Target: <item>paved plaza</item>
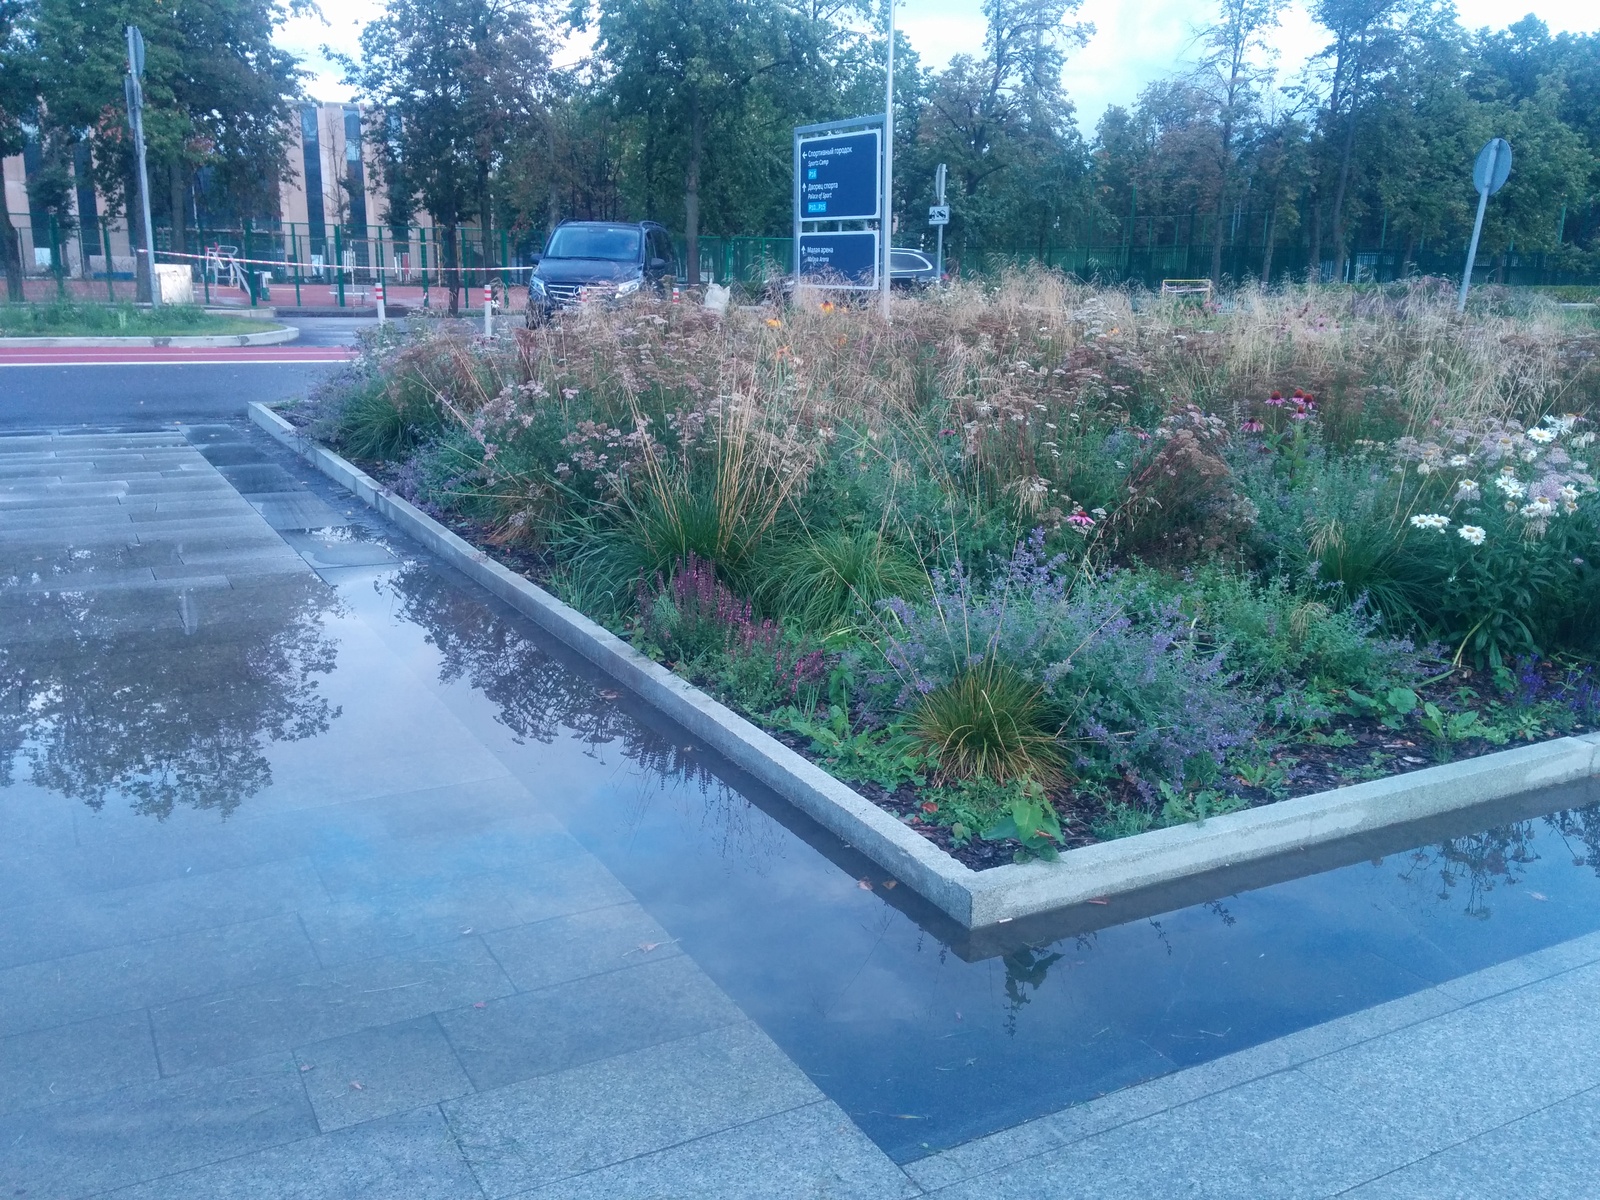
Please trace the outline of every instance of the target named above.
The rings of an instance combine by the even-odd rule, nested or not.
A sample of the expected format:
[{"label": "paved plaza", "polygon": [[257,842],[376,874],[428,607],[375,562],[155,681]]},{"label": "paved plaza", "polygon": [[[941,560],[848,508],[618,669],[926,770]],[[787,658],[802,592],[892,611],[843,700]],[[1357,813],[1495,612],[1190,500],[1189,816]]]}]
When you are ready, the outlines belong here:
[{"label": "paved plaza", "polygon": [[[240,421],[149,430],[0,436],[0,1197],[255,1198],[760,1197],[1576,1197],[1600,1193],[1600,934],[1579,935],[1357,1010],[1180,1070],[1169,1056],[1106,1065],[1104,1096],[1026,1120],[972,1118],[985,1135],[912,1153],[878,1131],[922,1118],[842,1105],[835,1075],[783,1048],[758,991],[808,986],[740,968],[717,940],[696,936],[721,886],[714,870],[645,888],[599,848],[647,833],[644,808],[668,808],[687,838],[708,827],[697,793],[667,786],[664,766],[704,753],[584,667],[545,649],[479,595]],[[775,891],[798,879],[858,938],[880,937],[889,918],[917,932],[880,881],[847,871],[739,799],[724,824]],[[810,970],[806,929],[792,929],[798,971]],[[604,839],[571,815],[601,809]]]}]

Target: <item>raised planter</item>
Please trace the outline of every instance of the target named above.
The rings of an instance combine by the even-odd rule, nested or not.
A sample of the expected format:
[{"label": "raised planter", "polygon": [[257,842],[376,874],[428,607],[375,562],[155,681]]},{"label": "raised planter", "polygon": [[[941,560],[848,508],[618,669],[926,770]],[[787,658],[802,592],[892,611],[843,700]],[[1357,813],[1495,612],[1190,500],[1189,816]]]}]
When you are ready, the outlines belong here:
[{"label": "raised planter", "polygon": [[15,337],[0,337],[0,347],[41,348],[117,348],[140,347],[189,348],[218,348],[275,345],[294,341],[300,332],[291,326],[255,333],[233,334],[149,336]]},{"label": "raised planter", "polygon": [[501,565],[336,454],[312,442],[264,404],[251,403],[250,419],[449,563],[522,612],[902,881],[968,929],[982,928],[1150,887],[1409,822],[1600,775],[1600,734],[1562,738],[1389,778],[1368,782],[1065,852],[1055,863],[1038,861],[975,872],[802,756],[517,573]]}]

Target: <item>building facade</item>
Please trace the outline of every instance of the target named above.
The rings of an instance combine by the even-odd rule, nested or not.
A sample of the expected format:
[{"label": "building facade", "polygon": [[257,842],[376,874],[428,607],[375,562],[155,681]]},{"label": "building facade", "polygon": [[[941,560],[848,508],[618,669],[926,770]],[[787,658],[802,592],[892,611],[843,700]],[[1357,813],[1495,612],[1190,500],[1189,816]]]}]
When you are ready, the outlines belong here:
[{"label": "building facade", "polygon": [[[382,229],[387,203],[363,133],[361,108],[354,104],[306,102],[296,107],[286,151],[288,160],[273,219],[250,222],[261,247],[252,244],[251,253],[325,272],[340,263],[366,269],[411,261],[419,248],[417,232],[401,230],[399,247],[392,231]],[[53,220],[30,199],[27,182],[39,168],[37,146],[29,146],[23,153],[0,160],[4,183],[3,201],[19,243],[24,271],[32,276],[61,273],[74,278],[104,277],[108,262],[113,275],[131,275],[133,267],[126,213],[108,216],[106,203],[88,180],[88,146],[81,147],[74,171],[80,182],[72,191],[70,221]],[[185,243],[201,256],[214,247],[226,247],[241,255],[245,228],[238,218],[207,217],[203,171],[191,191],[189,212],[184,214]],[[155,233],[158,255],[171,250],[171,228],[159,222]],[[425,215],[417,214],[424,228],[430,223]]]}]

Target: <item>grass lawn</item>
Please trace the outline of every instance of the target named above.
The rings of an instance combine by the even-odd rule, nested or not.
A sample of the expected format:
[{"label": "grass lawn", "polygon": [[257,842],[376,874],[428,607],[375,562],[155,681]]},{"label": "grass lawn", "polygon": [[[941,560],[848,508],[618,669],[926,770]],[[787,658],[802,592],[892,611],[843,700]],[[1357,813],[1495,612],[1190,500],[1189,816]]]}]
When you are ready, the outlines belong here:
[{"label": "grass lawn", "polygon": [[1545,297],[1485,291],[1459,319],[1448,280],[1369,288],[1242,289],[1216,308],[1080,284],[1040,271],[898,301],[892,326],[873,311],[809,295],[784,310],[739,310],[719,319],[690,304],[585,309],[487,342],[441,321],[385,332],[301,414],[315,432],[645,652],[723,699],[969,865],[982,867],[1600,726],[1600,329]]},{"label": "grass lawn", "polygon": [[0,337],[119,337],[232,335],[269,332],[284,327],[270,322],[208,313],[195,306],[168,306],[154,310],[127,304],[54,303],[50,304],[0,304]]}]

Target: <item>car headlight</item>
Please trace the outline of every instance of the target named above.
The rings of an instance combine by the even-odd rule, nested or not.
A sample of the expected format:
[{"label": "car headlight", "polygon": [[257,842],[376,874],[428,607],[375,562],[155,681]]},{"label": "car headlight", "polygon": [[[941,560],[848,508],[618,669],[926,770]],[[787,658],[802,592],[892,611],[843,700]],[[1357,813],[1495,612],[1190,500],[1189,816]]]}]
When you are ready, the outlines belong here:
[{"label": "car headlight", "polygon": [[529,282],[529,288],[530,294],[542,297],[546,296],[546,290],[544,282],[538,276],[531,276]]},{"label": "car headlight", "polygon": [[638,291],[641,285],[641,278],[630,279],[619,284],[616,290],[616,295],[620,297],[631,294]]}]

